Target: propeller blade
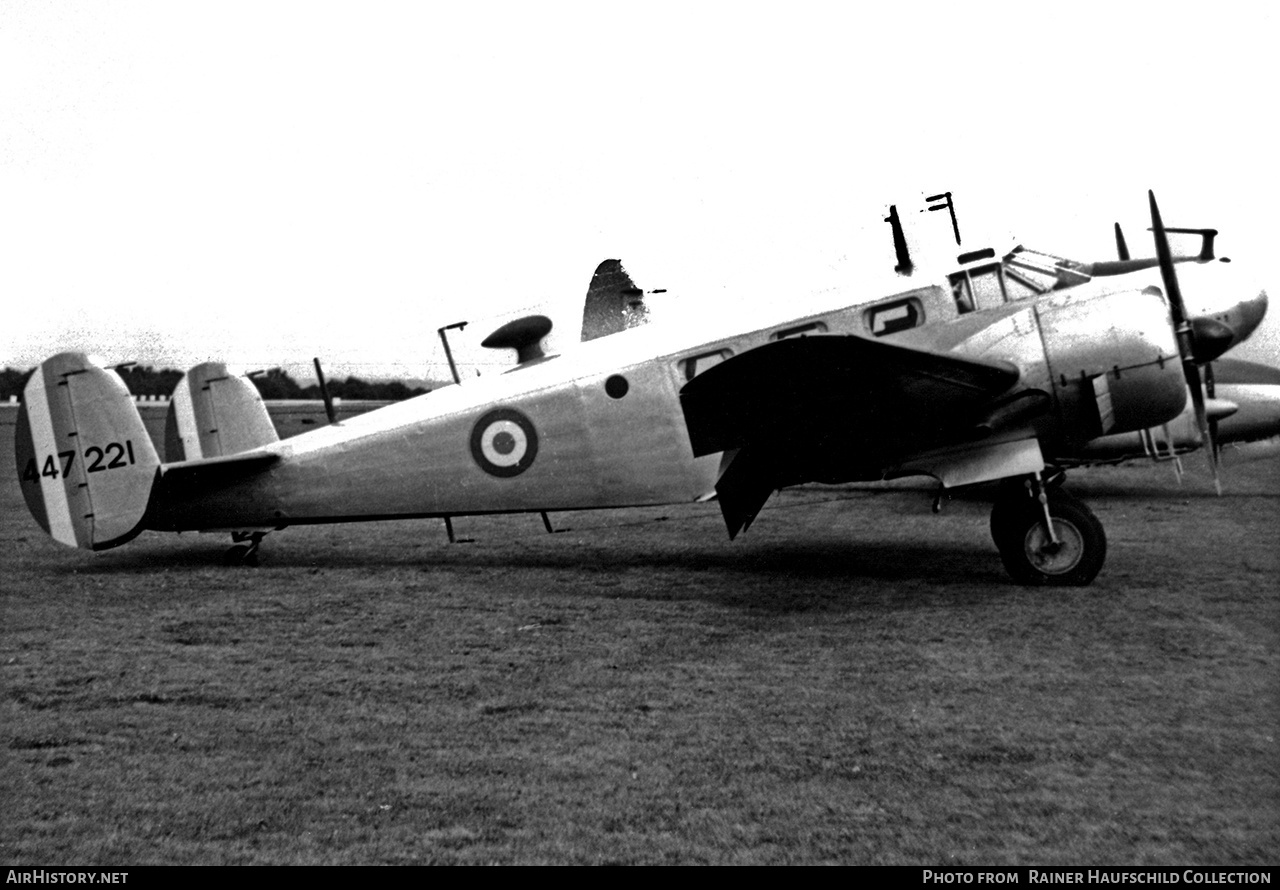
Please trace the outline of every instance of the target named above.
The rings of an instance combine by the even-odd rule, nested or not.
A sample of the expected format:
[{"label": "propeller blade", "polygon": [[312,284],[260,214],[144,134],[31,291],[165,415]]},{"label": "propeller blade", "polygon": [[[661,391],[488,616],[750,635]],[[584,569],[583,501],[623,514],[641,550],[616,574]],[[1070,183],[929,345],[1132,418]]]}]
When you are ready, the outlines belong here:
[{"label": "propeller blade", "polygon": [[[1169,301],[1176,329],[1185,329],[1188,340],[1191,331],[1187,325],[1187,314],[1174,267],[1166,230],[1163,224],[1153,191],[1149,190],[1149,201],[1158,260],[1167,297]],[[1184,331],[1179,330],[1180,340]],[[1184,356],[1189,354],[1189,348]]]},{"label": "propeller blade", "polygon": [[1126,261],[1130,260],[1130,254],[1120,225],[1117,221],[1114,225],[1118,259],[1122,261]]},{"label": "propeller blade", "polygon": [[[1221,455],[1218,434],[1218,414],[1210,416],[1208,424],[1209,441],[1208,446],[1211,450],[1213,462],[1216,464],[1220,462]],[[1213,367],[1212,363],[1206,363],[1205,368],[1204,380],[1207,399],[1216,399],[1216,385]],[[1215,482],[1218,480],[1215,472]]]},{"label": "propeller blade", "polygon": [[1193,364],[1188,364],[1187,376],[1192,399],[1196,425],[1206,443],[1208,439],[1208,422],[1204,392],[1201,382],[1198,367]]},{"label": "propeller blade", "polygon": [[1222,491],[1218,468],[1218,459],[1216,439],[1207,416],[1204,390],[1201,384],[1199,369],[1194,363],[1189,362],[1184,365],[1187,372],[1197,427],[1200,433],[1217,494],[1221,495]]},{"label": "propeller blade", "polygon": [[[1175,332],[1182,358],[1185,376],[1191,393],[1196,424],[1206,451],[1216,490],[1221,495],[1215,441],[1210,431],[1205,404],[1205,393],[1196,359],[1196,337],[1187,315],[1169,245],[1167,231],[1163,223],[1153,191],[1149,190],[1149,200],[1153,231],[1162,278],[1168,299]],[[1210,354],[1216,344],[1206,344],[1205,355]]]}]

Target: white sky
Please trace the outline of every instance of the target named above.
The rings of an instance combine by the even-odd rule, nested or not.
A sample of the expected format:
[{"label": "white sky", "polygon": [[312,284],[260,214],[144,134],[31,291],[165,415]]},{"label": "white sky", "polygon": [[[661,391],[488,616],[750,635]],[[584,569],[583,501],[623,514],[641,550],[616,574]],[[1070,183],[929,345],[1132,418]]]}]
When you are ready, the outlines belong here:
[{"label": "white sky", "polygon": [[1025,244],[1087,261],[1113,256],[1111,222],[1121,220],[1135,253],[1150,253],[1145,189],[1155,188],[1168,224],[1219,227],[1221,252],[1262,265],[1277,239],[1275,15],[1266,3],[896,3],[881,12],[854,3],[601,3],[3,2],[0,12],[0,364],[26,367],[63,348],[87,349],[108,359],[178,366],[213,358],[244,368],[284,365],[299,374],[320,354],[330,374],[447,376],[435,331],[441,325],[557,300],[561,335],[576,333],[585,288],[598,261],[618,256],[642,288],[669,287],[682,303],[723,312],[745,302],[797,303],[812,292],[887,272],[893,264],[886,205],[919,206],[921,195],[953,191],[967,250],[1016,235]]}]

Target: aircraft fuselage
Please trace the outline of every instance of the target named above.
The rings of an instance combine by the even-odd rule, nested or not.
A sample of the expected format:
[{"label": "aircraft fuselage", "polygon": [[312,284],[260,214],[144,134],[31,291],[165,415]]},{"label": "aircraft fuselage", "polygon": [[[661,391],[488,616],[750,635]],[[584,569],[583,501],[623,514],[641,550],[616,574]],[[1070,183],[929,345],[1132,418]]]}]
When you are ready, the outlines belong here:
[{"label": "aircraft fuselage", "polygon": [[[1114,278],[1066,291],[963,314],[943,287],[929,286],[710,339],[696,331],[646,326],[575,346],[570,352],[456,385],[268,446],[280,459],[266,470],[216,487],[187,492],[158,483],[144,524],[156,530],[229,529],[349,520],[634,506],[693,501],[712,492],[721,469],[721,455],[693,456],[679,394],[688,380],[727,358],[781,338],[808,336],[873,336],[922,349],[1015,364],[1021,373],[1008,397],[1037,390],[1051,396],[1049,410],[982,434],[989,442],[1038,439],[1044,452],[1103,433],[1146,428],[1178,415],[1185,400],[1185,387],[1165,302],[1157,292]],[[821,481],[875,479],[920,472],[942,477],[956,450],[945,442],[887,429],[869,431],[883,446],[827,456],[837,469]],[[797,391],[825,385],[818,379],[793,381]],[[850,431],[849,442],[867,441],[867,431]]]}]

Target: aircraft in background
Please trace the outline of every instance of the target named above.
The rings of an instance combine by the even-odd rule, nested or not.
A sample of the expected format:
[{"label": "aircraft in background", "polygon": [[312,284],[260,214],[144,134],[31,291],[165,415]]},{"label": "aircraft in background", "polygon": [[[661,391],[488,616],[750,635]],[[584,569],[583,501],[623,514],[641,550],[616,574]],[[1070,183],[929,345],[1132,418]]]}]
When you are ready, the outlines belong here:
[{"label": "aircraft in background", "polygon": [[[162,464],[118,375],[73,352],[44,361],[27,385],[17,430],[17,470],[28,506],[40,525],[61,543],[96,551],[120,545],[144,531],[231,531],[234,559],[253,560],[265,533],[294,524],[620,507],[687,502],[716,496],[731,538],[748,528],[775,489],[810,482],[841,483],[928,474],[947,487],[1009,479],[992,511],[992,537],[1011,577],[1025,584],[1088,584],[1105,563],[1106,534],[1091,510],[1061,487],[1053,458],[1104,436],[1159,427],[1182,414],[1190,388],[1197,428],[1206,436],[1209,421],[1198,367],[1220,356],[1226,340],[1188,314],[1155,200],[1150,196],[1160,275],[1144,270],[1020,294],[1006,264],[981,251],[943,283],[864,285],[840,306],[747,331],[735,330],[728,315],[717,332],[646,323],[587,340],[549,357],[539,348],[551,325],[541,315],[517,319],[490,334],[487,345],[516,350],[517,366],[280,441],[240,377],[189,385],[191,416],[216,418],[217,442],[186,451],[187,459]],[[1201,282],[1220,304],[1228,299],[1216,280]],[[1233,305],[1263,300],[1251,290],[1231,295]]]},{"label": "aircraft in background", "polygon": [[[1222,358],[1206,367],[1206,408],[1211,446],[1219,455],[1226,451],[1241,460],[1274,456],[1275,447],[1249,447],[1257,444],[1278,445],[1280,437],[1280,369],[1250,361]],[[1116,463],[1143,458],[1178,463],[1179,457],[1205,446],[1189,399],[1187,408],[1176,418],[1158,427],[1121,434],[1103,436],[1089,442],[1074,455],[1060,456],[1059,462],[1068,466]]]}]

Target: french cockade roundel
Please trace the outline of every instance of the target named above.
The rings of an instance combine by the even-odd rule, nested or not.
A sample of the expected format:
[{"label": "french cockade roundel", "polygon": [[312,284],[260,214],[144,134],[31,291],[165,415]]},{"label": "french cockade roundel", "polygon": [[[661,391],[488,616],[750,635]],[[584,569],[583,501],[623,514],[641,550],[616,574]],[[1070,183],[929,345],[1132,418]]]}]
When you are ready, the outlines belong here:
[{"label": "french cockade roundel", "polygon": [[498,408],[483,415],[474,425],[470,439],[470,449],[475,462],[486,472],[497,477],[512,477],[524,472],[533,462],[537,455],[538,441],[537,433],[532,423],[523,413],[511,408]]}]

